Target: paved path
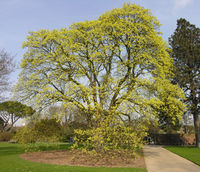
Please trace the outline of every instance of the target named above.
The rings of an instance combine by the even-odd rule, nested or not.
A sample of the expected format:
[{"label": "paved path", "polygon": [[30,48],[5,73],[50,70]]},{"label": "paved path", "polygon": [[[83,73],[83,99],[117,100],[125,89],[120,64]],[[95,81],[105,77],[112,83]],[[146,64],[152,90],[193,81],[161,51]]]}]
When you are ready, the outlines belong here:
[{"label": "paved path", "polygon": [[145,146],[143,150],[144,151],[145,161],[147,168],[148,172],[200,172],[200,166],[197,165],[175,154],[165,149],[160,146]]}]

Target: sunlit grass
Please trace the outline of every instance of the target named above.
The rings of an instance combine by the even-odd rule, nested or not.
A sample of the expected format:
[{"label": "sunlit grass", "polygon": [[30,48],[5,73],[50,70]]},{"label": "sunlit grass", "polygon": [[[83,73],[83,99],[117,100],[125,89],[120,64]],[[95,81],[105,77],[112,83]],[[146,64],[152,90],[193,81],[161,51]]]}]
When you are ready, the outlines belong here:
[{"label": "sunlit grass", "polygon": [[193,147],[189,147],[173,146],[166,146],[165,148],[170,151],[178,155],[191,161],[198,165],[200,165],[200,148]]}]

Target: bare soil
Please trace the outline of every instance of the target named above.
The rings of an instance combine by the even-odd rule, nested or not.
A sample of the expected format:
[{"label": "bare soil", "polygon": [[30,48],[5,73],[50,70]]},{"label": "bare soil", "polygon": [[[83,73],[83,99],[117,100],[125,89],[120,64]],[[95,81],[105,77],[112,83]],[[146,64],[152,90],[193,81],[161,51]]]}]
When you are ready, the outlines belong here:
[{"label": "bare soil", "polygon": [[92,157],[88,154],[84,154],[76,151],[64,150],[61,150],[57,151],[53,151],[37,152],[25,153],[20,155],[20,159],[21,158],[28,161],[39,162],[49,164],[65,165],[72,166],[78,166],[97,167],[126,167],[145,168],[145,164],[144,157],[142,156],[136,158],[128,156],[126,157],[122,157],[120,156],[113,158],[107,155],[104,155],[104,156],[100,158],[96,158]]}]

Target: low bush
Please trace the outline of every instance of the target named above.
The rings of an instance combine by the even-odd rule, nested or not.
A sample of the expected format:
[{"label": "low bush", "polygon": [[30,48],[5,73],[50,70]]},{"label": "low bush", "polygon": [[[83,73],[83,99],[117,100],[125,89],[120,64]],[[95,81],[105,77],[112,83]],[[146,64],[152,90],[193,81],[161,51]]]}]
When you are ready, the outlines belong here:
[{"label": "low bush", "polygon": [[4,131],[2,132],[0,132],[0,141],[9,141],[13,138],[14,134],[12,132]]},{"label": "low bush", "polygon": [[37,141],[44,141],[48,142],[49,141],[58,141],[60,138],[62,133],[61,130],[62,127],[60,123],[55,119],[41,119],[41,120],[35,123],[33,129],[35,132],[38,138],[37,137]]},{"label": "low bush", "polygon": [[17,142],[25,144],[29,143],[33,143],[36,142],[37,138],[35,131],[31,128],[33,127],[27,126],[22,127],[19,131],[18,130],[14,138],[15,140],[16,138]]},{"label": "low bush", "polygon": [[20,129],[16,134],[15,139],[20,143],[25,144],[39,142],[55,142],[59,140],[61,136],[61,127],[60,123],[55,120],[57,119],[42,119],[39,121],[34,122],[36,123],[30,124]]},{"label": "low bush", "polygon": [[88,125],[85,123],[78,122],[74,121],[71,122],[66,124],[62,126],[62,137],[61,141],[68,142],[75,136],[75,132],[73,132],[77,129],[80,129],[84,130],[88,129]]},{"label": "low bush", "polygon": [[100,121],[96,126],[98,127],[94,127],[89,129],[84,130],[80,129],[75,130],[75,132],[74,143],[73,148],[77,149],[81,149],[82,151],[87,153],[95,157],[93,158],[104,156],[104,154],[106,154],[112,157],[123,156],[124,152],[130,153],[128,154],[130,155],[134,155],[136,150],[141,149],[143,145],[144,141],[144,138],[147,134],[146,129],[147,131],[146,126],[143,125],[143,123],[139,123],[141,121],[138,121],[138,125],[133,124],[129,126],[128,124],[124,123],[118,118],[115,117],[115,114],[109,114],[102,120],[98,120]]}]

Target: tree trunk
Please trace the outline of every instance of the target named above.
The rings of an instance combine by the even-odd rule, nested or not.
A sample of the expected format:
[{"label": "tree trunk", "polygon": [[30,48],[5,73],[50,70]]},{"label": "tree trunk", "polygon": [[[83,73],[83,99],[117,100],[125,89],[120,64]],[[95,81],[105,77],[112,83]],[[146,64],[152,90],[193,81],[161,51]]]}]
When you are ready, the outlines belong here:
[{"label": "tree trunk", "polygon": [[195,133],[196,143],[196,147],[200,148],[200,120],[197,112],[195,112],[194,114],[193,112],[194,125]]}]

